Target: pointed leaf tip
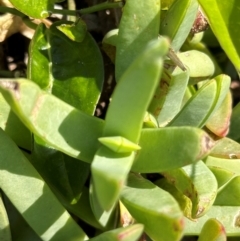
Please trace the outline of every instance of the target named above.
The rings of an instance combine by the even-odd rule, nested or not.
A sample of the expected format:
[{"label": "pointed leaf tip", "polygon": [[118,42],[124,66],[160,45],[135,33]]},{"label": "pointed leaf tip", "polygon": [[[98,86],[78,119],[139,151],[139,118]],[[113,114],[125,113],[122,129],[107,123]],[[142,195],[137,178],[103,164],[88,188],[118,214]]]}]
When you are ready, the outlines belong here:
[{"label": "pointed leaf tip", "polygon": [[142,148],[138,145],[134,143],[123,137],[119,136],[113,136],[111,137],[102,137],[97,139],[104,145],[113,151],[119,153],[125,153],[138,150]]}]

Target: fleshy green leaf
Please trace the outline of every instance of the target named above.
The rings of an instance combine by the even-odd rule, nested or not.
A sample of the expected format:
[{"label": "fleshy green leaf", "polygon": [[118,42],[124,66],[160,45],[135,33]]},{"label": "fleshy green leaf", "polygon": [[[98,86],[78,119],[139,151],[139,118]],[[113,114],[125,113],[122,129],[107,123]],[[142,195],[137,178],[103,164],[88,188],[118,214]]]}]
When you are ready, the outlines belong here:
[{"label": "fleshy green leaf", "polygon": [[[96,43],[89,33],[85,33],[84,40],[76,42],[69,38],[79,38],[78,25],[74,26],[72,22],[64,21],[57,21],[49,30],[42,24],[39,25],[30,46],[30,56],[28,68],[28,78],[32,80],[36,83],[43,89],[48,91],[55,95],[69,104],[91,115],[94,113],[101,91],[104,77],[102,56]],[[62,33],[58,28],[71,25],[78,33],[72,32],[72,35]]]},{"label": "fleshy green leaf", "polygon": [[235,175],[235,173],[225,169],[217,166],[213,166],[207,165],[208,167],[214,175],[218,183],[218,188],[220,188],[231,180]]},{"label": "fleshy green leaf", "polygon": [[[111,103],[107,111],[103,133],[104,138],[108,138],[115,136],[119,136],[126,139],[131,142],[131,144],[137,145],[144,119],[145,114],[149,105],[158,82],[161,72],[163,55],[167,52],[167,41],[164,39],[158,39],[149,43],[144,51],[138,57],[123,75],[112,96]],[[119,197],[120,192],[124,184],[133,162],[134,154],[128,151],[125,155],[117,153],[102,147],[98,151],[93,160],[91,169],[92,173],[94,189],[97,193],[96,196],[99,201],[101,207],[106,211],[111,209],[115,204]],[[139,91],[132,91],[137,89]]]},{"label": "fleshy green leaf", "polygon": [[132,224],[136,222],[135,221],[134,219],[127,209],[120,200],[119,203],[119,215],[120,225],[124,227]]},{"label": "fleshy green leaf", "polygon": [[229,94],[230,85],[231,81],[230,77],[227,75],[222,74],[215,77],[213,78],[215,79],[217,83],[217,87],[216,98],[213,106],[208,116],[208,119],[204,121],[206,121],[210,119],[215,112],[216,111],[219,109],[227,95]]},{"label": "fleshy green leaf", "polygon": [[240,124],[239,126],[240,120],[240,103],[238,103],[233,109],[233,110],[230,122],[230,130],[228,136],[230,138],[238,142],[240,142]]},{"label": "fleshy green leaf", "polygon": [[17,210],[5,195],[3,195],[5,207],[6,207],[8,218],[9,218],[11,233],[12,238],[11,241],[14,240],[24,240],[29,241],[27,240],[36,241],[43,241],[29,225]]},{"label": "fleshy green leaf", "polygon": [[216,144],[211,151],[210,155],[216,157],[224,158],[229,159],[234,159],[239,158],[240,160],[240,144],[236,142],[231,139],[227,138],[223,138],[216,141]]},{"label": "fleshy green leaf", "polygon": [[0,127],[6,132],[8,136],[10,136],[13,141],[20,147],[26,150],[31,150],[31,134],[30,132],[19,119],[13,111],[11,111],[11,107],[9,105],[3,97],[1,93],[0,96],[0,104],[1,108],[0,113]]},{"label": "fleshy green leaf", "polygon": [[209,156],[205,159],[206,166],[207,164],[210,168],[215,170],[215,174],[221,182],[222,185],[220,186],[216,200],[214,204],[216,205],[233,206],[240,206],[239,198],[240,198],[239,186],[240,178],[240,159],[226,159]]},{"label": "fleshy green leaf", "polygon": [[200,127],[204,124],[206,117],[209,113],[210,112],[216,98],[217,84],[215,80],[211,80],[213,81],[208,82],[199,89],[188,101],[181,110],[170,123],[169,125],[172,126],[193,126]]},{"label": "fleshy green leaf", "polygon": [[[89,190],[89,202],[90,200],[91,209],[95,218],[100,226],[105,228],[106,227],[110,225],[113,226],[115,222],[115,220],[113,220],[115,217],[114,213],[116,213],[115,210],[115,206],[112,205],[110,209],[108,210],[104,210],[99,201],[96,190],[95,189],[95,185],[93,185],[93,179],[91,179]],[[104,191],[106,192],[106,188]]]},{"label": "fleshy green leaf", "polygon": [[160,126],[164,126],[170,122],[175,115],[179,112],[186,87],[187,87],[189,76],[188,71],[184,72],[178,68],[177,68],[171,73],[165,70],[162,75],[160,83],[157,88],[155,92],[154,96],[149,108],[149,111],[154,114],[157,118]]},{"label": "fleshy green leaf", "polygon": [[96,195],[101,207],[106,211],[110,210],[115,203],[119,197],[120,192],[122,189],[129,171],[132,165],[134,158],[134,153],[132,152],[124,153],[120,153],[114,152],[103,146],[97,152],[92,163],[91,168],[93,181],[93,185],[95,186]]},{"label": "fleshy green leaf", "polygon": [[171,40],[172,41],[171,46],[173,50],[178,51],[186,39],[190,31],[196,17],[198,8],[198,2],[195,0],[175,0],[167,12],[165,17],[163,21],[161,23],[160,34],[166,36],[168,36]]},{"label": "fleshy green leaf", "polygon": [[167,172],[162,173],[168,180],[171,183],[181,192],[186,196],[192,201],[192,218],[197,218],[204,215],[211,207],[216,197],[217,193],[217,182],[214,176],[205,164],[201,161],[195,164],[186,166],[180,169],[171,170]]},{"label": "fleshy green leaf", "polygon": [[209,166],[213,166],[223,168],[234,173],[235,174],[240,175],[240,159],[234,159],[236,158],[230,159],[226,159],[217,157],[213,157],[209,155],[205,160],[206,165]]},{"label": "fleshy green leaf", "polygon": [[180,191],[173,185],[169,183],[166,179],[167,178],[161,178],[155,182],[156,185],[168,192],[175,198],[179,205],[185,217],[192,220],[192,201]]},{"label": "fleshy green leaf", "polygon": [[239,206],[235,207],[229,206],[212,206],[212,207],[205,215],[198,219],[193,221],[188,220],[190,219],[185,218],[185,229],[184,231],[185,235],[199,235],[206,221],[210,219],[211,218],[215,219],[220,220],[225,229],[227,236],[239,236],[240,219]]},{"label": "fleshy green leaf", "polygon": [[28,0],[21,1],[17,0],[10,0],[10,1],[14,6],[17,9],[23,13],[33,18],[42,19],[46,18],[51,14],[47,11],[51,11],[52,10],[54,5],[54,1],[52,0],[34,0],[36,1]]},{"label": "fleshy green leaf", "polygon": [[45,183],[41,177],[21,152],[17,147],[12,140],[7,137],[1,129],[0,131],[0,150],[1,154],[0,161],[0,186],[1,188],[28,223],[40,237],[44,240],[58,241],[63,240],[84,240],[87,236],[75,222],[68,213],[62,206]]},{"label": "fleshy green leaf", "polygon": [[192,96],[192,95],[196,93],[196,89],[191,85],[188,85],[184,94],[183,100],[181,104],[181,107],[183,107],[188,101]]},{"label": "fleshy green leaf", "polygon": [[[193,39],[190,41],[186,41],[182,47],[181,49],[183,52],[191,50],[196,50],[199,52],[201,52],[208,56],[211,60],[211,66],[214,65],[214,72],[213,76],[216,76],[222,74],[223,72],[216,59],[212,52],[211,53],[206,44],[206,43],[196,41],[194,39],[196,35],[201,35],[206,36],[206,33],[208,30],[207,31],[198,33],[194,35]],[[202,66],[197,65],[201,70],[202,68],[202,73],[204,72]],[[209,72],[209,68],[207,65],[203,66],[208,69]],[[214,40],[214,42],[216,41],[217,43],[217,40]],[[205,38],[204,41],[205,42],[206,42]],[[193,42],[194,41],[196,42]]]},{"label": "fleshy green leaf", "polygon": [[161,38],[161,39],[156,40],[149,43],[144,50],[136,59],[128,69],[122,76],[112,96],[112,99],[105,118],[106,122],[103,134],[103,136],[121,136],[135,143],[138,142],[144,118],[144,116],[150,103],[157,85],[162,69],[163,57],[167,51],[168,45],[165,39]]},{"label": "fleshy green leaf", "polygon": [[229,90],[230,82],[230,78],[225,75],[220,75],[209,81],[202,86],[189,100],[175,118],[171,121],[170,126],[182,126],[187,125],[192,126],[201,127],[205,124],[215,111],[219,108],[226,96]]},{"label": "fleshy green leaf", "polygon": [[199,82],[199,81],[208,80],[214,73],[215,68],[213,63],[209,56],[206,54],[202,52],[195,50],[191,50],[189,51],[188,51],[177,54],[178,57],[189,71],[189,84],[195,84]]},{"label": "fleshy green leaf", "polygon": [[190,127],[166,127],[168,128],[150,129],[143,129],[141,133],[141,137],[139,143],[141,150],[137,154],[132,169],[134,172],[151,173],[160,172],[172,169],[181,167],[195,162],[199,160],[208,154],[213,146],[213,142],[209,136],[203,131],[199,129]]},{"label": "fleshy green leaf", "polygon": [[31,162],[41,175],[59,199],[65,199],[63,200],[71,205],[77,203],[81,195],[83,187],[88,177],[90,170],[90,164],[86,163],[66,155],[45,144],[35,136],[34,140],[34,144],[31,157]]},{"label": "fleshy green leaf", "polygon": [[50,54],[50,46],[49,41],[46,34],[47,29],[45,25],[40,23],[36,29],[29,47],[29,56],[27,70],[27,74],[29,79],[30,79],[39,85],[41,89],[45,90],[51,93],[52,85],[52,78],[50,62],[49,56]]},{"label": "fleshy green leaf", "polygon": [[201,231],[198,241],[226,241],[227,239],[225,229],[221,222],[220,222],[216,219],[209,219],[204,225]]},{"label": "fleshy green leaf", "polygon": [[129,179],[127,185],[123,190],[121,194],[121,201],[136,220],[144,225],[146,233],[154,240],[159,241],[169,241],[180,240],[183,230],[183,219],[182,213],[177,203],[171,195],[167,192],[161,189],[139,175],[135,174],[130,174]]},{"label": "fleshy green leaf", "polygon": [[126,1],[120,23],[117,44],[115,75],[118,82],[120,78],[127,69],[150,40],[157,39],[159,33],[160,19],[160,0],[152,0],[144,1],[133,0],[129,1]]},{"label": "fleshy green leaf", "polygon": [[158,123],[156,119],[151,113],[147,112],[146,112],[144,117],[144,121],[143,126],[145,128],[158,128]]},{"label": "fleshy green leaf", "polygon": [[143,225],[139,224],[135,224],[124,228],[120,228],[106,232],[96,237],[89,240],[90,241],[138,241],[140,236],[143,231]]},{"label": "fleshy green leaf", "polygon": [[60,100],[52,95],[41,90],[36,84],[31,81],[23,79],[7,79],[0,81],[0,86],[2,94],[17,115],[28,128],[36,135],[51,146],[71,156],[87,162],[91,162],[99,144],[97,139],[102,135],[103,126],[104,122],[97,118],[88,115]]},{"label": "fleshy green leaf", "polygon": [[208,121],[207,120],[206,126],[208,129],[216,135],[222,137],[226,136],[228,132],[230,123],[230,119],[232,112],[232,99],[230,91],[229,91],[222,103],[222,105],[216,110]]},{"label": "fleshy green leaf", "polygon": [[0,195],[0,240],[6,241],[10,241],[12,240],[10,227],[9,225],[9,221],[8,217],[7,212],[6,210],[3,202],[1,192]]},{"label": "fleshy green leaf", "polygon": [[235,176],[237,177],[234,177],[228,182],[223,186],[222,186],[218,192],[217,198],[216,199],[214,203],[214,205],[227,206],[240,206],[240,191],[239,186],[240,180],[240,176]]},{"label": "fleshy green leaf", "polygon": [[239,40],[239,36],[240,32],[239,27],[240,22],[239,18],[240,10],[240,2],[232,0],[227,1],[215,0],[200,0],[198,1],[207,17],[212,30],[214,34],[217,38],[221,46],[230,59],[239,72],[240,70],[240,59],[239,57],[240,53]]}]

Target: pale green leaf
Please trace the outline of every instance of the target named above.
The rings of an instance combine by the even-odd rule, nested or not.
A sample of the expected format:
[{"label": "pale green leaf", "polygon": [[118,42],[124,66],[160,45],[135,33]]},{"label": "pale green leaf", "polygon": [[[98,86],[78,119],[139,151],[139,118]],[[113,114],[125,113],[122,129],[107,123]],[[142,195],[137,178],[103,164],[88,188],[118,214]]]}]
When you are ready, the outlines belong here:
[{"label": "pale green leaf", "polygon": [[216,219],[209,219],[204,225],[201,231],[198,241],[226,241],[227,239],[224,226],[223,226],[221,222]]},{"label": "pale green leaf", "polygon": [[77,240],[79,241],[83,240],[87,237],[80,227],[79,227],[60,203],[43,180],[36,170],[21,152],[10,138],[0,129],[0,150],[1,154],[0,161],[0,186],[1,188],[13,204],[36,233],[45,241]]},{"label": "pale green leaf", "polygon": [[227,236],[237,236],[239,239],[239,235],[240,219],[239,206],[234,207],[232,206],[212,206],[212,207],[205,215],[200,218],[196,220],[192,221],[186,218],[185,219],[185,229],[184,231],[185,235],[199,235],[206,221],[210,219],[211,218],[215,219],[220,220],[225,229]]},{"label": "pale green leaf", "polygon": [[78,110],[50,94],[43,91],[33,82],[25,79],[5,79],[0,81],[1,92],[14,111],[24,124],[36,135],[51,146],[71,156],[87,162],[91,162],[99,144],[98,139],[102,134],[104,122],[97,118],[86,114],[79,110]]},{"label": "pale green leaf", "polygon": [[119,81],[121,77],[127,69],[150,40],[157,39],[159,33],[160,17],[160,0],[152,0],[144,1],[132,0],[126,2],[121,20],[120,22],[119,29],[117,44],[115,75],[116,75],[116,80]]},{"label": "pale green leaf", "polygon": [[180,240],[183,230],[183,215],[177,203],[171,195],[167,192],[161,189],[149,181],[145,179],[139,175],[135,174],[130,174],[128,182],[126,186],[123,190],[121,194],[121,200],[124,205],[137,222],[144,224],[145,230],[148,235],[155,241],[175,241]]},{"label": "pale green leaf", "polygon": [[211,207],[215,200],[217,194],[217,190],[218,186],[215,177],[205,164],[201,160],[198,163],[186,166],[179,169],[172,170],[162,173],[167,179],[167,180],[192,201],[192,219],[197,218],[203,216]]},{"label": "pale green leaf", "polygon": [[168,10],[165,17],[161,23],[160,32],[161,35],[167,36],[170,38],[171,42],[171,46],[175,52],[179,50],[189,34],[190,31],[196,17],[198,8],[198,2],[195,0],[175,0],[171,6]]},{"label": "pale green leaf", "polygon": [[239,26],[240,22],[239,16],[240,12],[240,2],[233,0],[224,1],[220,0],[198,0],[198,1],[206,16],[213,32],[217,38],[221,46],[230,59],[239,72],[240,70],[240,51],[239,40],[240,30]]},{"label": "pale green leaf", "polygon": [[143,129],[141,133],[141,137],[139,143],[141,147],[136,156],[132,169],[134,172],[151,173],[160,172],[188,165],[194,163],[207,155],[210,151],[213,145],[212,139],[203,131],[199,129],[190,127],[166,127],[168,128],[150,129]]}]

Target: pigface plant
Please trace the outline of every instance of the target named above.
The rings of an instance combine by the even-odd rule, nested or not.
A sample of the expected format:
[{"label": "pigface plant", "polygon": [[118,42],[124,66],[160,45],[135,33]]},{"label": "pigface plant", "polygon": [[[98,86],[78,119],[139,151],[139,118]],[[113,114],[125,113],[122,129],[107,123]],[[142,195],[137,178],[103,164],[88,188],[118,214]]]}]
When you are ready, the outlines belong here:
[{"label": "pigface plant", "polygon": [[[0,6],[0,12],[17,15],[25,24],[35,30],[29,46],[26,78],[0,78],[0,186],[1,190],[0,207],[0,240],[73,241],[90,240],[129,241],[140,240],[169,241],[188,240],[191,235],[198,241],[235,240],[240,236],[240,104],[232,108],[232,97],[230,91],[231,78],[224,65],[211,49],[211,40],[220,48],[221,52],[236,69],[236,73],[240,71],[239,42],[240,2],[213,0],[187,0],[109,1],[78,10],[72,8],[73,0],[61,5],[69,8],[57,9],[55,0],[10,0],[12,7]],[[119,9],[119,24],[103,36],[100,44],[89,31],[84,15],[110,9]],[[106,73],[103,69],[107,60],[114,66],[114,77],[116,84],[112,92],[107,91],[108,95],[104,102],[105,114],[97,115],[100,98],[106,91]],[[57,13],[66,17],[59,20],[52,16]]]}]

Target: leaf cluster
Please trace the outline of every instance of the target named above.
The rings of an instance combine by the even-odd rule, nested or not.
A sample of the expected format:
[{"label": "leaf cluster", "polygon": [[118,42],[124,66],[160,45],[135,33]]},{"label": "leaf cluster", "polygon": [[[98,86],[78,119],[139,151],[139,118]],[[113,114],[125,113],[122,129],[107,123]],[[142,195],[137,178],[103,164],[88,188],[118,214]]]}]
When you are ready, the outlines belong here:
[{"label": "leaf cluster", "polygon": [[[230,90],[231,79],[222,69],[215,55],[210,52],[208,42],[203,36],[207,34],[217,41],[238,72],[240,68],[239,47],[239,20],[240,4],[236,1],[204,0],[187,0],[109,1],[81,10],[54,9],[56,0],[11,0],[14,8],[1,7],[0,11],[10,12],[19,16],[28,24],[32,18],[41,19],[41,23],[34,27],[35,31],[29,47],[27,78],[0,79],[0,186],[1,190],[0,205],[0,240],[41,240],[48,241],[75,240],[112,241],[116,240],[129,241],[140,240],[177,241],[193,235],[198,236],[199,241],[225,240],[229,237],[239,237],[240,175],[240,126],[240,104],[233,108]],[[119,7],[123,8],[119,27],[108,32],[99,47],[82,18],[78,17],[76,21],[58,20],[49,26],[43,21],[53,13],[72,14],[84,14]],[[101,50],[105,52],[115,65],[116,86],[106,106],[106,116],[100,119],[95,113],[100,96],[104,91],[104,62]]]}]

